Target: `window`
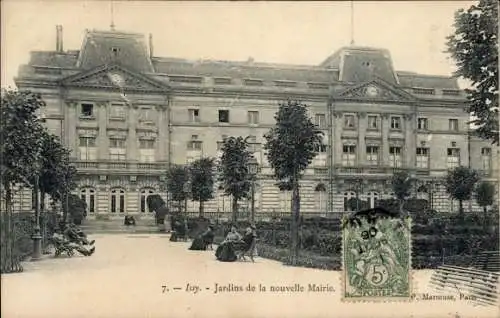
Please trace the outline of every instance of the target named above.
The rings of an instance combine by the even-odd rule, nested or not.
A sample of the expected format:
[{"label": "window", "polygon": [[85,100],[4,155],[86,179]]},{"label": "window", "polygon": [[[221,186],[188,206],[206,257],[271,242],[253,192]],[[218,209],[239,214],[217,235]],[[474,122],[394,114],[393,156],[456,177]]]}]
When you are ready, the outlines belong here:
[{"label": "window", "polygon": [[372,130],[378,129],[378,116],[373,115],[369,115],[368,118],[368,129],[374,129]]},{"label": "window", "polygon": [[248,145],[248,149],[249,151],[254,153],[260,151],[260,145],[257,141],[257,140],[256,136],[250,135],[247,139]]},{"label": "window", "polygon": [[224,123],[229,123],[229,110],[219,110],[219,122]]},{"label": "window", "polygon": [[378,203],[379,197],[379,193],[371,191],[373,192],[367,192],[367,197],[370,209],[371,208],[375,208]]},{"label": "window", "polygon": [[115,213],[119,212],[120,213],[124,213],[125,211],[125,191],[121,189],[113,189],[112,191],[111,189],[111,194],[110,207],[111,213]]},{"label": "window", "polygon": [[448,169],[453,169],[459,166],[460,166],[460,149],[458,148],[448,148],[447,151],[447,165]]},{"label": "window", "polygon": [[481,155],[482,169],[486,171],[490,171],[491,169],[491,148],[482,148],[481,151]]},{"label": "window", "polygon": [[248,114],[248,123],[251,124],[258,124],[259,122],[259,112],[257,111],[248,111],[247,116]]},{"label": "window", "polygon": [[389,148],[389,154],[390,166],[396,168],[401,167],[402,165],[401,147],[394,147],[394,146]]},{"label": "window", "polygon": [[417,168],[428,169],[429,167],[429,148],[422,147],[418,147],[417,149],[416,147],[416,164]]},{"label": "window", "polygon": [[155,160],[155,140],[140,140],[139,143],[140,158],[140,162],[154,162]]},{"label": "window", "polygon": [[96,204],[95,195],[95,190],[93,189],[88,188],[86,189],[82,189],[81,192],[81,199],[86,203],[88,212],[90,213],[94,213],[95,211]]},{"label": "window", "polygon": [[282,190],[281,192],[280,190],[280,207],[282,212],[286,212],[290,213],[291,211],[291,191],[286,190]]},{"label": "window", "polygon": [[326,128],[326,118],[325,114],[316,114],[315,117],[315,123],[318,128],[323,129],[321,128]]},{"label": "window", "polygon": [[327,146],[323,144],[319,144],[321,145],[315,145],[315,151],[317,151],[319,153],[326,153]]},{"label": "window", "polygon": [[97,158],[96,138],[94,137],[80,137],[79,140],[79,148],[80,160],[96,160]]},{"label": "window", "polygon": [[154,116],[153,109],[150,107],[142,107],[141,109],[140,107],[139,117],[139,121],[141,122],[145,122],[149,123],[154,122]]},{"label": "window", "polygon": [[118,104],[111,104],[110,109],[110,118],[113,119],[125,119],[126,117],[126,110],[124,105]]},{"label": "window", "polygon": [[140,198],[140,211],[141,213],[145,213],[147,212],[149,213],[154,212],[149,209],[147,202],[148,195],[149,196],[154,194],[154,191],[150,189],[145,189],[141,191]]},{"label": "window", "polygon": [[126,160],[126,140],[122,139],[110,139],[109,151],[110,159],[111,160],[115,160],[122,161]]},{"label": "window", "polygon": [[190,150],[200,151],[202,148],[202,141],[198,140],[198,135],[192,135],[191,140],[192,141],[189,141],[187,145],[187,149]]},{"label": "window", "polygon": [[419,130],[428,130],[428,119],[426,118],[418,118],[417,122],[417,126]]},{"label": "window", "polygon": [[86,103],[82,103],[81,106],[81,116],[84,117],[93,117],[93,111],[94,105],[92,104]]},{"label": "window", "polygon": [[366,147],[367,161],[369,165],[378,165],[379,159],[379,147],[377,146],[368,146]]},{"label": "window", "polygon": [[349,192],[344,192],[343,196],[344,200],[344,211],[352,211],[354,210],[352,204],[350,204],[351,199],[356,199],[356,193],[352,191],[347,191]]},{"label": "window", "polygon": [[343,148],[342,161],[342,165],[345,166],[355,166],[356,164],[356,146],[354,145],[344,145]]},{"label": "window", "polygon": [[354,128],[355,126],[355,119],[354,115],[345,115],[344,118],[344,124],[345,128]]},{"label": "window", "polygon": [[316,204],[318,211],[324,215],[327,211],[327,204],[328,198],[324,184],[320,184],[316,187],[315,192],[315,198]]},{"label": "window", "polygon": [[452,131],[458,131],[458,119],[449,119],[449,130]]},{"label": "window", "polygon": [[391,129],[398,130],[400,130],[402,128],[401,125],[401,117],[397,116],[393,116],[392,118],[391,116]]},{"label": "window", "polygon": [[198,109],[188,109],[189,121],[192,122],[200,122],[199,111]]}]

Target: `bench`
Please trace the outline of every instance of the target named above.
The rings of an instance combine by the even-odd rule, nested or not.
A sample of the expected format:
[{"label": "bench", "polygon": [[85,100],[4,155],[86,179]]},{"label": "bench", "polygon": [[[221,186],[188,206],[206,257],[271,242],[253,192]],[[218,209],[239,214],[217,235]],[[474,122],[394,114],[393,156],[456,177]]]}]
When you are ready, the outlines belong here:
[{"label": "bench", "polygon": [[500,272],[500,253],[497,251],[483,251],[485,252],[480,252],[476,257],[472,265],[474,268],[486,271],[496,272]]},{"label": "bench", "polygon": [[500,274],[472,268],[468,268],[445,265],[438,268],[433,274],[431,278],[430,285],[438,291],[446,291],[454,293],[458,292],[466,299],[472,300],[480,304],[487,305],[497,305],[499,296],[498,294],[500,289],[499,282],[499,275]]}]

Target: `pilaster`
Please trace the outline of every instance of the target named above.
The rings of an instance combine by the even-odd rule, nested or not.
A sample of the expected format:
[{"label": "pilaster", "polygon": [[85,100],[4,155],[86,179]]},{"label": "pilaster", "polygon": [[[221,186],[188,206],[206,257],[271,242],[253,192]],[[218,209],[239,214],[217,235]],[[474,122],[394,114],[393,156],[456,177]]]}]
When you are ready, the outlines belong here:
[{"label": "pilaster", "polygon": [[415,125],[414,123],[415,119],[413,114],[405,114],[403,118],[405,120],[404,124],[405,134],[405,149],[404,153],[405,157],[404,162],[406,167],[410,168],[414,168],[415,166],[416,149],[415,148]]},{"label": "pilaster", "polygon": [[97,103],[98,111],[98,129],[99,127],[97,145],[98,143],[98,156],[99,160],[107,160],[109,157],[109,139],[107,135],[107,111],[108,107],[106,102],[101,102]]},{"label": "pilaster", "polygon": [[159,116],[158,127],[158,134],[159,136],[157,140],[157,145],[156,150],[157,148],[156,157],[157,161],[161,161],[162,162],[167,161],[168,157],[168,151],[169,133],[168,124],[167,111],[166,107],[161,106],[157,106],[156,108],[158,112]]},{"label": "pilaster", "polygon": [[366,113],[362,112],[358,114],[358,154],[357,158],[358,166],[361,166],[365,164],[366,160],[366,148],[365,137],[367,125],[367,120]]},{"label": "pilaster", "polygon": [[340,165],[342,161],[342,138],[343,122],[342,118],[343,114],[342,112],[334,112],[334,165]]},{"label": "pilaster", "polygon": [[78,149],[76,129],[77,119],[77,112],[76,110],[78,102],[71,100],[66,101],[65,116],[65,121],[64,119],[65,127],[65,142],[68,147],[71,151],[70,158],[74,160],[78,158]]},{"label": "pilaster", "polygon": [[389,119],[389,114],[383,114],[381,115],[382,137],[382,165],[385,166],[389,166],[389,124],[390,126]]},{"label": "pilaster", "polygon": [[138,109],[135,107],[129,107],[129,115],[127,145],[127,160],[134,161],[138,161],[138,145],[137,134],[136,130],[138,117]]}]

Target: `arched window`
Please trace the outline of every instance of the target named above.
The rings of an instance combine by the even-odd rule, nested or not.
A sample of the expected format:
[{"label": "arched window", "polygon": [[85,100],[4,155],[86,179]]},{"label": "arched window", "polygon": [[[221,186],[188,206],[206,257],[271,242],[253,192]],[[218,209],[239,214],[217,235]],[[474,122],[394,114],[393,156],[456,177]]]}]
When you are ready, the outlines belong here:
[{"label": "arched window", "polygon": [[143,189],[140,194],[140,212],[142,213],[146,213],[146,212],[150,213],[153,212],[149,210],[149,207],[147,203],[147,197],[155,193],[154,192],[152,189]]},{"label": "arched window", "polygon": [[328,197],[327,196],[325,184],[321,183],[315,187],[315,196],[316,206],[318,210],[319,213],[324,214],[327,212],[327,201]]},{"label": "arched window", "polygon": [[380,193],[376,192],[372,191],[367,193],[367,197],[370,208],[374,208],[376,205],[379,199],[380,199],[379,194]]},{"label": "arched window", "polygon": [[350,199],[356,198],[356,193],[353,191],[346,191],[348,192],[344,192],[343,197],[344,195],[344,211],[352,211],[352,210],[349,204],[348,205]]},{"label": "arched window", "polygon": [[90,213],[94,213],[95,211],[96,200],[95,199],[95,190],[91,188],[85,188],[80,191],[80,196],[82,200],[86,203],[87,207],[87,211]]},{"label": "arched window", "polygon": [[110,206],[111,213],[124,213],[125,211],[125,191],[121,189],[112,189],[111,192],[111,202],[110,200],[111,208]]}]

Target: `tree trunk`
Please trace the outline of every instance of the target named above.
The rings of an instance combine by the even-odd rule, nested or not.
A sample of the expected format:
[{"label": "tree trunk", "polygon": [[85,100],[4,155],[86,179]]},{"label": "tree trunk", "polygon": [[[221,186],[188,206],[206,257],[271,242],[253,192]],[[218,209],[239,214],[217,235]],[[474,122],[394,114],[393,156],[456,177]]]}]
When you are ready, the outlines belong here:
[{"label": "tree trunk", "polygon": [[461,200],[459,200],[459,213],[462,217],[464,212],[463,207],[463,201]]},{"label": "tree trunk", "polygon": [[68,193],[65,193],[64,197],[63,198],[64,201],[63,206],[63,215],[62,220],[63,224],[66,224],[67,222],[68,212],[69,206],[69,198]]},{"label": "tree trunk", "polygon": [[[12,221],[12,194],[10,184],[7,183],[4,185],[5,189],[5,201],[6,211],[4,221],[2,225],[5,227],[2,230],[6,244],[5,253],[6,254],[2,253],[2,271],[10,272],[13,269],[15,261],[13,259],[13,244]],[[2,252],[4,252],[4,248],[2,248]],[[4,214],[0,212],[2,215]]]},{"label": "tree trunk", "polygon": [[238,218],[238,198],[234,196],[233,195],[232,202],[232,221],[235,226]]},{"label": "tree trunk", "polygon": [[299,253],[299,226],[300,210],[300,206],[299,185],[296,177],[293,183],[292,196],[292,211],[291,234],[290,257],[290,262],[293,266],[297,265]]},{"label": "tree trunk", "polygon": [[483,206],[483,219],[484,217],[483,224],[483,230],[486,231],[488,223],[487,216],[487,206]]},{"label": "tree trunk", "polygon": [[203,218],[204,214],[204,203],[205,202],[201,201],[199,203],[199,218]]},{"label": "tree trunk", "polygon": [[404,201],[403,199],[399,199],[399,208],[400,216],[402,217],[406,216],[406,214],[404,210]]}]

